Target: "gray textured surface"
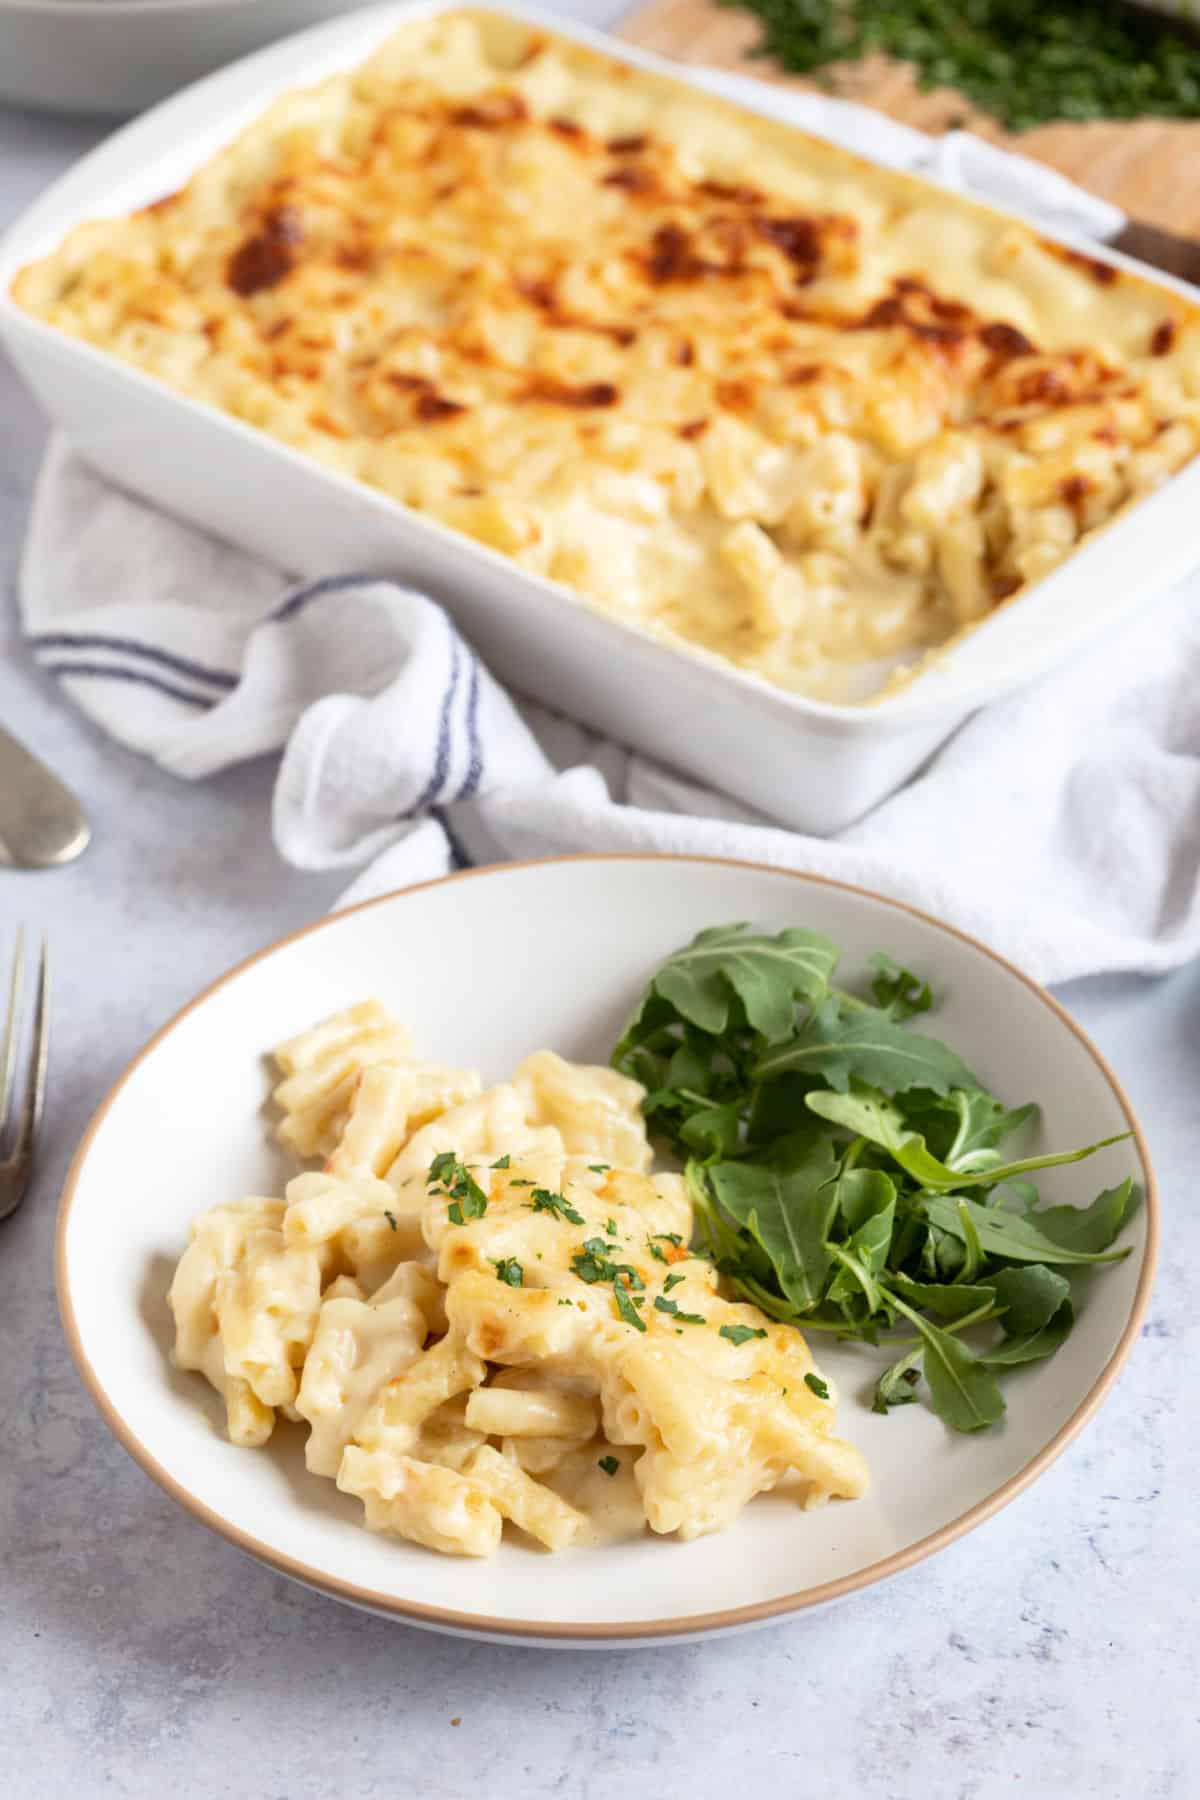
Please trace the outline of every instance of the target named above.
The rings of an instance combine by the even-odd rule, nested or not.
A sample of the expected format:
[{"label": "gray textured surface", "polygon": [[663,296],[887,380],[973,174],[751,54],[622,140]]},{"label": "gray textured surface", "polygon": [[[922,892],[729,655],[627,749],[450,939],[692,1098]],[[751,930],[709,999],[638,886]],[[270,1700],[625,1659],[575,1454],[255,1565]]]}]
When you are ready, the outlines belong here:
[{"label": "gray textured surface", "polygon": [[[350,1612],[258,1568],[177,1510],[109,1439],[71,1370],[54,1311],[51,1261],[54,1202],[71,1152],[94,1105],[141,1041],[195,990],[239,957],[327,907],[338,882],[284,870],[268,843],[269,765],[253,765],[197,789],[178,785],[91,732],[20,653],[12,597],[13,573],[43,430],[31,404],[0,365],[0,719],[53,759],[94,810],[96,847],[74,870],[32,877],[0,871],[0,954],[18,917],[51,928],[58,971],[53,1099],[41,1177],[25,1212],[0,1232],[0,1414],[7,1434],[0,1473],[0,1793],[22,1800],[111,1794],[301,1800],[413,1793],[430,1800],[484,1793],[589,1800],[645,1789],[700,1797],[742,1789],[898,1800],[986,1800],[1003,1795],[1189,1800],[1200,1791],[1197,1607],[1200,1561],[1192,1511],[1200,1481],[1191,1395],[1198,1331],[1181,1272],[1200,1249],[1193,1184],[1200,1072],[1200,975],[1078,985],[1064,997],[1116,1064],[1143,1116],[1164,1189],[1167,1254],[1146,1336],[1101,1417],[1032,1492],[932,1564],[824,1615],[714,1644],[613,1654],[492,1648],[426,1635]],[[90,128],[0,114],[0,220],[94,138]]]}]

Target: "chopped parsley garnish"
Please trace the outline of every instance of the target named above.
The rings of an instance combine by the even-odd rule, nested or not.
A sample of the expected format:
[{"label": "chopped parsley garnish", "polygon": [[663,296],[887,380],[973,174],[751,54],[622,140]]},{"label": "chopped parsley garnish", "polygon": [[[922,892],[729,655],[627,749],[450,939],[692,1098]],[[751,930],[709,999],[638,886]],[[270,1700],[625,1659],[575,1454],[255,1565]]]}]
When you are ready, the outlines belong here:
[{"label": "chopped parsley garnish", "polygon": [[597,1236],[586,1240],[582,1248],[573,1255],[571,1266],[580,1279],[590,1284],[601,1282],[614,1282],[622,1275],[630,1288],[644,1289],[645,1284],[637,1270],[628,1264],[612,1262],[610,1253],[618,1247]]},{"label": "chopped parsley garnish", "polygon": [[523,1267],[515,1257],[508,1257],[494,1261],[497,1279],[513,1288],[520,1288],[523,1284]]},{"label": "chopped parsley garnish", "polygon": [[615,1456],[607,1455],[598,1460],[598,1467],[610,1478],[616,1475],[620,1467],[619,1461]]},{"label": "chopped parsley garnish", "polygon": [[804,1383],[812,1393],[822,1400],[829,1400],[829,1389],[827,1383],[814,1373],[810,1372],[804,1375]]},{"label": "chopped parsley garnish", "polygon": [[573,1303],[571,1299],[567,1297],[560,1297],[557,1302],[558,1306],[571,1306]]},{"label": "chopped parsley garnish", "polygon": [[673,1287],[681,1283],[686,1279],[683,1275],[676,1273],[671,1273],[666,1278],[664,1282],[664,1292],[669,1293]]},{"label": "chopped parsley garnish", "polygon": [[532,1187],[536,1184],[529,1178],[515,1178],[508,1184],[512,1187]]},{"label": "chopped parsley garnish", "polygon": [[740,1324],[721,1326],[719,1335],[726,1339],[736,1346],[740,1346],[749,1340],[767,1338],[767,1331],[761,1328],[755,1329]]},{"label": "chopped parsley garnish", "polygon": [[697,1324],[705,1324],[707,1320],[700,1314],[681,1312],[677,1302],[658,1296],[655,1300],[655,1310],[670,1315],[682,1323]]},{"label": "chopped parsley garnish", "polygon": [[427,1186],[432,1189],[440,1185],[452,1203],[448,1206],[448,1218],[452,1224],[461,1226],[469,1219],[481,1218],[486,1213],[488,1204],[487,1196],[467,1168],[451,1150],[440,1154],[433,1159],[428,1172]]},{"label": "chopped parsley garnish", "polygon": [[653,1239],[647,1240],[649,1252],[652,1257],[662,1263],[667,1264],[668,1259],[665,1253]]},{"label": "chopped parsley garnish", "polygon": [[597,1257],[589,1251],[580,1250],[572,1257],[571,1266],[575,1274],[582,1280],[590,1284],[595,1284],[610,1278],[609,1273],[610,1265],[606,1265],[604,1259]]},{"label": "chopped parsley garnish", "polygon": [[644,1333],[647,1327],[631,1298],[628,1288],[624,1281],[618,1280],[614,1282],[614,1295],[618,1312],[625,1322],[632,1325],[639,1331]]},{"label": "chopped parsley garnish", "polygon": [[596,1163],[587,1166],[591,1172],[602,1173],[607,1173],[610,1169],[610,1165],[603,1163]]},{"label": "chopped parsley garnish", "polygon": [[534,1212],[545,1212],[574,1224],[581,1225],[585,1223],[583,1215],[566,1200],[564,1196],[541,1187],[534,1187],[530,1202],[525,1203]]},{"label": "chopped parsley garnish", "polygon": [[388,1209],[384,1209],[384,1215],[392,1231],[396,1231],[398,1228],[396,1219],[393,1213]]},{"label": "chopped parsley garnish", "polygon": [[511,1158],[510,1154],[505,1154],[490,1165],[492,1169],[499,1170],[506,1170],[510,1168],[511,1164]]},{"label": "chopped parsley garnish", "polygon": [[616,1238],[619,1234],[619,1228],[616,1222],[610,1216],[605,1223],[605,1230],[611,1238]]}]

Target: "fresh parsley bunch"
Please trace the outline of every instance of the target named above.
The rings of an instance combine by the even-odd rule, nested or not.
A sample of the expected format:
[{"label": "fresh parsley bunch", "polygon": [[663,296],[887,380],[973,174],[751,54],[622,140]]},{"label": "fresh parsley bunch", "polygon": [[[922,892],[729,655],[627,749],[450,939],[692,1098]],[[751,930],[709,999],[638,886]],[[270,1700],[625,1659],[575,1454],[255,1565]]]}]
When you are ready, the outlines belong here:
[{"label": "fresh parsley bunch", "polygon": [[1016,131],[1057,119],[1072,121],[1146,116],[1195,117],[1200,111],[1195,28],[1105,0],[721,0],[758,16],[764,30],[760,49],[776,57],[786,69],[806,74],[879,52],[911,64],[922,88],[952,86]]},{"label": "fresh parsley bunch", "polygon": [[[797,928],[766,936],[734,923],[709,929],[663,963],[613,1054],[613,1066],[644,1084],[649,1125],[685,1162],[688,1187],[705,1245],[733,1288],[777,1320],[887,1347],[895,1353],[874,1387],[877,1412],[911,1401],[923,1375],[933,1409],[955,1430],[971,1431],[994,1424],[1006,1410],[997,1374],[1055,1353],[1073,1328],[1074,1300],[1066,1270],[1120,1259],[1129,1252],[1110,1248],[1140,1197],[1129,1179],[1083,1208],[1040,1206],[1033,1171],[1083,1159],[1118,1138],[1068,1152],[1009,1160],[999,1147],[1038,1111],[1034,1104],[1007,1110],[948,1046],[907,1026],[934,1004],[929,984],[883,955],[873,957],[869,999],[832,985],[841,952],[827,937]],[[970,1349],[962,1334],[987,1324],[991,1341]]]}]

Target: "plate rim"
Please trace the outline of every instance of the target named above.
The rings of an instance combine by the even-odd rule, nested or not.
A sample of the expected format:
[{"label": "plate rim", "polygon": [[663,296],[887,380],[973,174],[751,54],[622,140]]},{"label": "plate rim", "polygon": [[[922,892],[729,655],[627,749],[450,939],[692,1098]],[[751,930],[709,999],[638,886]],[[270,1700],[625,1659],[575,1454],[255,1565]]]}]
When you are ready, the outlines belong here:
[{"label": "plate rim", "polygon": [[[1051,1466],[1099,1410],[1140,1336],[1156,1276],[1160,1244],[1161,1208],[1156,1176],[1139,1117],[1106,1057],[1075,1019],[1046,988],[981,939],[919,907],[855,883],[748,859],[678,853],[621,851],[526,858],[468,868],[392,890],[322,916],[242,958],[177,1010],[139,1049],[97,1106],[72,1157],[56,1210],[54,1280],[59,1315],[69,1353],[90,1400],[121,1447],[165,1493],[201,1524],[264,1565],[325,1595],[408,1624],[498,1642],[571,1643],[600,1647],[675,1641],[746,1628],[811,1611],[892,1578],[935,1555],[1001,1511]],[[66,1242],[71,1211],[91,1148],[118,1096],[160,1043],[197,1008],[261,960],[348,917],[408,895],[472,879],[549,866],[616,862],[698,864],[747,870],[852,894],[911,916],[968,944],[1017,980],[1077,1039],[1099,1070],[1125,1116],[1144,1175],[1146,1236],[1143,1260],[1128,1319],[1108,1361],[1074,1411],[1040,1451],[985,1498],[923,1538],[852,1573],[786,1595],[710,1612],[663,1619],[589,1622],[500,1617],[408,1600],[331,1575],[242,1530],[195,1496],[164,1468],[111,1402],[86,1353],[72,1304]]]}]

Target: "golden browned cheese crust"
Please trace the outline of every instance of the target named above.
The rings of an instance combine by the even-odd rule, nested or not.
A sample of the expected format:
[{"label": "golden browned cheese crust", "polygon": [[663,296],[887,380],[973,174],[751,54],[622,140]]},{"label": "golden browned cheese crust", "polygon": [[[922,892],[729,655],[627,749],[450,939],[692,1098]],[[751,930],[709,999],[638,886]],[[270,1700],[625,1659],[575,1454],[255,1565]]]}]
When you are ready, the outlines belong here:
[{"label": "golden browned cheese crust", "polygon": [[1200,315],[1183,298],[1042,241],[1028,228],[683,87],[494,16],[458,13],[407,23],[360,69],[283,98],[178,192],[128,219],[91,222],[16,279],[15,298],[32,313],[572,588],[624,619],[809,695],[856,699],[1056,566],[1080,541],[1187,461],[1200,444]]}]

